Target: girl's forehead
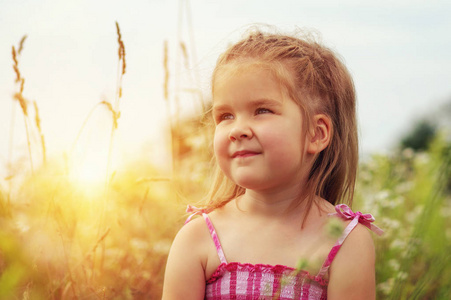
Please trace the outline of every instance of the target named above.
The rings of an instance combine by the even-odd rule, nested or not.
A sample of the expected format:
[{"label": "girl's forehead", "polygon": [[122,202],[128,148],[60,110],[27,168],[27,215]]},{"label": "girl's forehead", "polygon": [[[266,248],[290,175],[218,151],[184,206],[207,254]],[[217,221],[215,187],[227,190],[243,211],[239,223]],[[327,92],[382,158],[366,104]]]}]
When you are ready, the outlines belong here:
[{"label": "girl's forehead", "polygon": [[255,59],[241,59],[243,60],[238,60],[227,63],[217,67],[215,74],[215,81],[218,77],[225,76],[232,76],[244,73],[265,70],[269,71],[273,69],[271,63],[259,61]]},{"label": "girl's forehead", "polygon": [[271,61],[254,58],[241,58],[218,65],[213,73],[212,84],[213,91],[215,86],[215,85],[230,76],[236,76],[245,73],[249,73],[263,71],[267,71],[269,76],[273,76],[273,78],[288,88],[295,88],[296,77],[295,72],[290,65],[288,61],[279,61],[275,60]]},{"label": "girl's forehead", "polygon": [[225,92],[228,94],[241,92],[250,93],[254,91],[267,91],[269,87],[282,91],[282,88],[279,81],[270,69],[252,65],[248,65],[244,66],[228,66],[225,68],[218,71],[213,82],[213,98]]},{"label": "girl's forehead", "polygon": [[278,86],[283,94],[292,94],[288,92],[294,88],[293,81],[294,78],[293,73],[284,66],[280,64],[259,61],[255,59],[247,59],[245,60],[233,61],[219,66],[215,71],[212,83],[212,91],[213,101],[215,100],[216,92],[224,88],[228,88],[227,85],[231,80],[240,77],[244,78],[248,76],[252,77],[255,76],[263,79],[263,81],[272,81]]},{"label": "girl's forehead", "polygon": [[242,63],[229,63],[220,67],[216,71],[212,83],[212,88],[213,96],[214,98],[217,91],[223,88],[227,88],[231,81],[236,83],[235,79],[239,77],[243,79],[252,78],[254,77],[259,78],[263,78],[266,80],[272,80],[277,82],[278,80],[271,68],[268,64],[263,65],[259,63],[253,62],[246,62]]}]

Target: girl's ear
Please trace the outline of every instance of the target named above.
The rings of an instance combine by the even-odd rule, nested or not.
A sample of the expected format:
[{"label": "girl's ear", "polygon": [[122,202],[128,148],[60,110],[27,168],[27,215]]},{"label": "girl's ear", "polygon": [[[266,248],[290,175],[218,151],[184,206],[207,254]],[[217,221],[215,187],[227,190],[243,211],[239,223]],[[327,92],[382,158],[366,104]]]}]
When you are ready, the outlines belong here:
[{"label": "girl's ear", "polygon": [[313,117],[313,123],[308,135],[308,143],[307,152],[310,154],[318,154],[323,150],[329,145],[332,134],[332,124],[331,120],[327,115],[323,114],[318,114]]}]

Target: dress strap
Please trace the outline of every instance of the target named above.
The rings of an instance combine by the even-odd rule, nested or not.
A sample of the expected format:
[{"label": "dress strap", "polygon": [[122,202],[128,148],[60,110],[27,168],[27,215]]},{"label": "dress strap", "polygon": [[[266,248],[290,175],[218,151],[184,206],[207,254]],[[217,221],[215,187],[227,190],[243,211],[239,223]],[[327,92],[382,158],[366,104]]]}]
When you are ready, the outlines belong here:
[{"label": "dress strap", "polygon": [[187,212],[192,212],[192,213],[187,219],[185,223],[185,224],[189,222],[192,218],[192,217],[196,215],[201,214],[205,220],[211,236],[215,245],[217,252],[218,255],[221,263],[223,263],[227,264],[227,260],[226,259],[221,245],[215,229],[211,221],[211,220],[205,210],[196,208],[196,207],[188,205]]},{"label": "dress strap", "polygon": [[221,264],[222,263],[228,264],[226,259],[221,245],[215,229],[208,215],[209,214],[203,213],[202,216],[203,216],[205,220],[211,236],[214,242]]},{"label": "dress strap", "polygon": [[374,232],[379,235],[383,235],[383,230],[371,223],[375,221],[375,219],[371,214],[363,214],[359,212],[354,213],[346,204],[340,204],[335,207],[336,213],[329,214],[329,216],[337,216],[345,220],[353,219],[346,227],[343,233],[336,243],[332,248],[327,257],[317,276],[320,277],[324,277],[330,266],[332,262],[342,245],[345,240],[351,232],[359,223],[365,226]]}]

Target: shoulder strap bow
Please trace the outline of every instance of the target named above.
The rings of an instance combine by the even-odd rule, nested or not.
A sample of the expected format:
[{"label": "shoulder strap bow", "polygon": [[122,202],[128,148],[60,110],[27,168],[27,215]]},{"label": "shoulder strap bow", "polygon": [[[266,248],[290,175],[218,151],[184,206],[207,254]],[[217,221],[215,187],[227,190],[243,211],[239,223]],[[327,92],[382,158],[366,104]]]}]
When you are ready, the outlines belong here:
[{"label": "shoulder strap bow", "polygon": [[185,224],[186,224],[191,221],[192,218],[196,215],[201,215],[208,212],[204,209],[198,208],[194,206],[188,205],[186,211],[187,213],[191,213],[191,215],[186,219]]},{"label": "shoulder strap bow", "polygon": [[384,233],[383,230],[376,226],[377,225],[372,224],[375,220],[375,218],[370,214],[364,214],[360,212],[353,212],[347,205],[343,204],[340,204],[335,206],[336,213],[328,214],[331,215],[335,215],[340,217],[346,220],[358,220],[355,222],[357,222],[365,226],[374,232],[379,235],[381,235]]}]

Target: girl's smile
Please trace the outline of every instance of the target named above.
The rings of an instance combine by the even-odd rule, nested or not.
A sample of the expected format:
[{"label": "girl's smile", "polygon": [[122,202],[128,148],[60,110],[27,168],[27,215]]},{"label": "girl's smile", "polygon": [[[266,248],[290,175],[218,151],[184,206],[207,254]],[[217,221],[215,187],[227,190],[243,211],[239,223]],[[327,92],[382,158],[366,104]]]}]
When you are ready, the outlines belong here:
[{"label": "girl's smile", "polygon": [[241,158],[252,157],[257,155],[261,153],[253,151],[246,150],[242,150],[240,151],[236,151],[232,156],[232,158]]}]

